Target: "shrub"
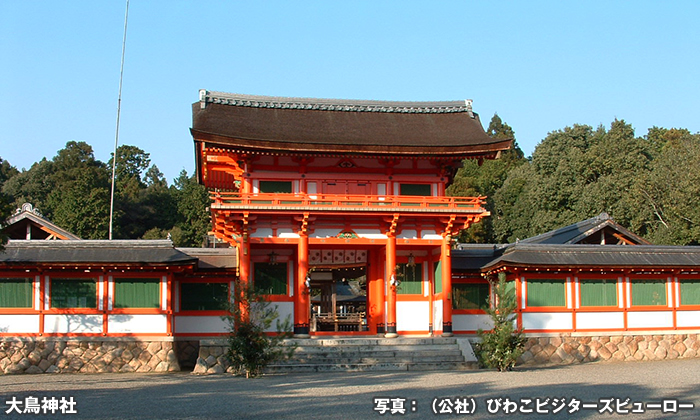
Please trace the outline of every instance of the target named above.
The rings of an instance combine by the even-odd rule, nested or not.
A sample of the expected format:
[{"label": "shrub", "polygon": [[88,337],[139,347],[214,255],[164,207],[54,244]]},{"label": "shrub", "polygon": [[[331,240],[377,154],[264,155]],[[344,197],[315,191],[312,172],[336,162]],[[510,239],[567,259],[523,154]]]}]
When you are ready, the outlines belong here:
[{"label": "shrub", "polygon": [[493,329],[489,331],[478,330],[477,335],[482,341],[476,345],[476,351],[479,362],[488,367],[495,368],[499,371],[510,371],[515,365],[518,357],[522,354],[524,345],[526,340],[521,329],[516,329],[514,320],[516,316],[517,303],[513,289],[508,289],[505,280],[505,276],[501,275],[498,282],[489,281],[493,287],[495,297],[493,306],[491,303],[486,311],[493,321]]},{"label": "shrub", "polygon": [[[234,290],[237,297],[230,305],[230,315],[222,317],[229,323],[228,349],[227,356],[234,370],[238,375],[245,372],[246,378],[253,378],[261,375],[264,368],[274,361],[291,357],[296,346],[285,344],[284,339],[291,337],[291,323],[288,316],[284,321],[280,322],[277,309],[250,285],[245,285],[239,280],[234,283]],[[275,321],[278,334],[270,336],[267,332]]]}]

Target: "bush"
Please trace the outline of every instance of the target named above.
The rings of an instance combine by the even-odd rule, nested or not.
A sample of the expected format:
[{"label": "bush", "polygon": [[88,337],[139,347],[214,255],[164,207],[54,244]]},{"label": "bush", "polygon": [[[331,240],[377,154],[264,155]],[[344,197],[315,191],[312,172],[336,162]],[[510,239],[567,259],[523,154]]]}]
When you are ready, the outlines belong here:
[{"label": "bush", "polygon": [[476,352],[481,364],[491,368],[495,368],[499,371],[509,371],[514,367],[518,358],[522,353],[526,339],[523,334],[521,329],[516,329],[514,320],[516,316],[517,303],[513,289],[508,289],[505,280],[505,276],[499,276],[499,282],[491,282],[494,290],[495,298],[494,306],[490,304],[486,311],[493,321],[494,327],[489,331],[478,330],[477,335],[482,341],[476,345]]},{"label": "bush", "polygon": [[[291,357],[296,347],[285,344],[284,340],[292,335],[291,323],[288,317],[280,323],[277,309],[250,285],[244,285],[241,281],[236,281],[234,287],[238,299],[229,305],[231,315],[223,317],[229,324],[228,348],[227,356],[233,368],[237,374],[245,374],[247,378],[260,376],[264,368],[274,361]],[[266,331],[272,326],[276,322],[277,335],[269,335]]]}]

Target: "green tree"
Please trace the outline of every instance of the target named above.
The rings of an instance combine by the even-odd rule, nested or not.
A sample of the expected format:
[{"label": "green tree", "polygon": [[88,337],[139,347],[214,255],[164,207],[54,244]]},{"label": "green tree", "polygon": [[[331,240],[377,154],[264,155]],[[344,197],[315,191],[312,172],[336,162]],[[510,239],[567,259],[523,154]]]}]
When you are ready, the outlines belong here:
[{"label": "green tree", "polygon": [[12,198],[14,206],[18,207],[25,202],[31,203],[42,210],[43,214],[58,225],[86,239],[106,238],[109,203],[108,195],[109,183],[108,173],[104,164],[94,158],[92,147],[84,142],[69,141],[52,160],[43,160],[34,164],[29,170],[23,170],[4,182],[3,191]]},{"label": "green tree", "polygon": [[[291,337],[291,322],[288,316],[285,320],[280,321],[277,309],[261,294],[257,292],[252,284],[245,284],[239,279],[235,281],[234,288],[237,298],[235,302],[230,303],[230,315],[222,317],[228,323],[229,329],[227,357],[236,373],[245,373],[247,378],[253,378],[261,375],[265,367],[275,360],[291,357],[295,349],[293,345],[286,345],[284,339]],[[277,334],[272,336],[267,333],[273,325],[276,322]]]},{"label": "green tree", "polygon": [[48,176],[48,183],[54,186],[46,198],[42,209],[53,222],[71,232],[85,239],[106,239],[108,231],[109,205],[109,173],[105,164],[95,159],[92,147],[86,143],[70,141],[52,160],[53,167]]},{"label": "green tree", "polygon": [[44,158],[40,161],[33,164],[29,170],[23,170],[8,178],[3,184],[2,191],[9,196],[12,204],[15,208],[19,208],[23,203],[31,203],[36,208],[42,209],[45,215],[49,216],[48,211],[44,205],[47,197],[55,187],[53,177],[54,167],[53,162]]},{"label": "green tree", "polygon": [[[458,171],[452,184],[447,190],[447,195],[454,196],[487,196],[485,208],[493,214],[494,206],[493,195],[503,184],[509,172],[526,162],[522,151],[515,140],[515,131],[496,114],[493,115],[486,133],[491,137],[501,139],[512,139],[514,143],[512,148],[502,153],[499,159],[479,161],[473,160],[465,160],[462,166]],[[493,221],[491,217],[486,219],[474,225],[461,233],[459,238],[460,242],[477,243],[489,243],[494,242]]]},{"label": "green tree", "polygon": [[493,323],[493,327],[490,331],[478,330],[477,334],[480,340],[476,347],[477,355],[481,363],[491,368],[495,368],[499,371],[512,370],[523,351],[526,339],[521,329],[516,329],[514,323],[516,315],[517,304],[513,287],[509,288],[505,280],[505,276],[501,274],[498,281],[490,281],[494,294],[494,303],[489,302],[489,306],[486,312],[490,317]]},{"label": "green tree", "polygon": [[4,246],[7,242],[7,236],[3,233],[5,225],[5,221],[12,215],[12,208],[10,200],[10,196],[3,192],[3,186],[6,181],[19,173],[15,167],[14,167],[8,162],[0,157],[0,252],[4,251]]},{"label": "green tree", "polygon": [[208,209],[210,201],[208,193],[205,187],[197,183],[195,176],[190,177],[184,169],[183,169],[171,188],[171,192],[177,207],[177,221],[175,225],[181,229],[182,235],[181,242],[174,242],[178,246],[201,246],[206,235],[211,229],[211,221]]},{"label": "green tree", "polygon": [[536,148],[529,163],[509,172],[502,186],[494,195],[494,236],[498,242],[512,242],[519,238],[525,238],[592,217],[605,211],[620,223],[642,233],[647,215],[642,207],[642,202],[634,187],[640,175],[648,171],[653,157],[653,148],[650,142],[642,138],[635,137],[633,128],[622,120],[615,120],[608,131],[602,126],[597,129],[584,125],[576,125],[552,132]]},{"label": "green tree", "polygon": [[647,236],[653,243],[676,245],[700,245],[700,173],[692,168],[700,168],[700,134],[692,134],[688,131],[675,129],[663,130],[654,128],[655,142],[659,145],[657,158],[653,162],[650,170],[635,184],[645,206],[651,215],[646,218],[648,230]]}]

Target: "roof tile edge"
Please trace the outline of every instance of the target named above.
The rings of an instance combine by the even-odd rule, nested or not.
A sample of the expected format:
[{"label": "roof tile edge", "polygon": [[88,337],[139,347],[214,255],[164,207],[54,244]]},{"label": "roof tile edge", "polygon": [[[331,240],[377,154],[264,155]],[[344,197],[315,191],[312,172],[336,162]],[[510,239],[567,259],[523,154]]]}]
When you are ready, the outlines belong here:
[{"label": "roof tile edge", "polygon": [[277,109],[288,109],[311,110],[355,112],[417,113],[451,113],[466,112],[473,116],[472,100],[422,102],[400,101],[356,100],[334,99],[308,98],[279,97],[250,95],[210,91],[202,89],[199,93],[199,100],[202,110],[210,103],[236,106]]}]

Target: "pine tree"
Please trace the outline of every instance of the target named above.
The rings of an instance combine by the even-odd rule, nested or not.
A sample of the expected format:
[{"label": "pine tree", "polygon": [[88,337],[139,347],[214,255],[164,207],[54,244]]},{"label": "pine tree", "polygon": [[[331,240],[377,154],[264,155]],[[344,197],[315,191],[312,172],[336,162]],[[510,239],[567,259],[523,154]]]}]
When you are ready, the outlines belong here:
[{"label": "pine tree", "polygon": [[478,330],[477,334],[481,341],[476,347],[477,355],[481,363],[491,368],[495,368],[499,371],[509,371],[514,367],[518,358],[521,354],[526,340],[521,329],[516,329],[515,322],[517,304],[513,287],[509,288],[504,275],[499,275],[498,282],[490,281],[494,294],[494,304],[489,306],[486,312],[491,318],[494,325],[490,331]]}]

